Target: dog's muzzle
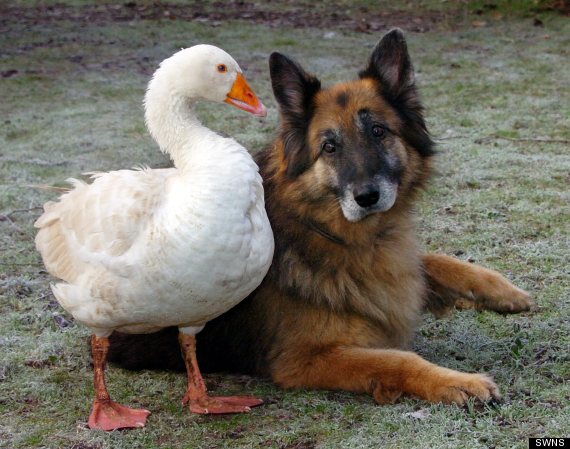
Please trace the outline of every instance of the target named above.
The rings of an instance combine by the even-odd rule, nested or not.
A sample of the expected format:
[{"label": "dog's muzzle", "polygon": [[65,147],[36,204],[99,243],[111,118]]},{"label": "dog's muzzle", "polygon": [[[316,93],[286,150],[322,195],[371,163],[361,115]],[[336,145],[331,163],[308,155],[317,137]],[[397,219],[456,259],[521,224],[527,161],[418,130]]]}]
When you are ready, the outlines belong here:
[{"label": "dog's muzzle", "polygon": [[358,186],[348,185],[345,189],[342,197],[340,200],[341,208],[346,219],[352,222],[356,222],[373,213],[387,211],[393,206],[396,200],[398,187],[398,183],[388,180],[383,177],[376,177],[373,182]]}]

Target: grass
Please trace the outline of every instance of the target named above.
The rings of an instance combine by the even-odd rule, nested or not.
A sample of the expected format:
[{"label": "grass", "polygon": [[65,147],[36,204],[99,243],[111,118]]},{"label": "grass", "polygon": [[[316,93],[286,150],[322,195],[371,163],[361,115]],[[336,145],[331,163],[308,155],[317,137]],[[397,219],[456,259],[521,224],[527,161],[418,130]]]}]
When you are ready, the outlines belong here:
[{"label": "grass", "polygon": [[[264,379],[218,374],[206,378],[216,394],[247,391],[266,399],[267,404],[246,416],[211,417],[191,416],[179,405],[185,382],[183,375],[161,372],[132,373],[111,367],[108,378],[113,395],[127,404],[138,403],[154,412],[145,430],[107,433],[87,430],[86,421],[93,391],[90,363],[85,342],[88,330],[72,321],[50,296],[49,279],[33,246],[33,222],[53,193],[27,187],[31,184],[63,185],[65,179],[85,171],[114,169],[146,164],[157,167],[168,164],[145,132],[141,102],[147,80],[158,62],[180,47],[207,41],[225,48],[244,66],[251,83],[270,110],[264,122],[219,105],[199,107],[207,125],[236,138],[255,152],[271,141],[278,116],[270,89],[266,57],[275,49],[294,56],[328,83],[350,78],[362,67],[381,32],[363,33],[349,29],[266,26],[262,23],[224,21],[220,24],[169,19],[120,21],[28,20],[23,14],[1,15],[0,92],[0,425],[0,448],[229,448],[244,447],[299,448],[457,448],[524,448],[530,436],[568,436],[570,417],[570,325],[570,237],[569,233],[570,113],[570,25],[565,17],[541,11],[542,26],[534,26],[527,13],[498,16],[492,11],[473,14],[474,5],[460,10],[461,2],[421,2],[426,12],[458,10],[426,33],[407,33],[432,132],[439,142],[438,174],[418,207],[421,236],[428,250],[457,255],[500,271],[534,295],[538,310],[513,317],[466,311],[438,321],[427,316],[414,344],[417,351],[430,360],[455,369],[492,372],[506,399],[494,408],[473,403],[464,408],[428,404],[408,397],[394,406],[377,407],[370,397],[341,392],[283,391]],[[274,7],[288,12],[300,3],[288,2]],[[14,2],[22,8],[34,8],[35,1]],[[343,1],[319,7],[331,11]],[[410,412],[423,411],[423,419],[411,417]],[[361,2],[373,14],[375,5]],[[508,3],[497,2],[502,12]]]}]

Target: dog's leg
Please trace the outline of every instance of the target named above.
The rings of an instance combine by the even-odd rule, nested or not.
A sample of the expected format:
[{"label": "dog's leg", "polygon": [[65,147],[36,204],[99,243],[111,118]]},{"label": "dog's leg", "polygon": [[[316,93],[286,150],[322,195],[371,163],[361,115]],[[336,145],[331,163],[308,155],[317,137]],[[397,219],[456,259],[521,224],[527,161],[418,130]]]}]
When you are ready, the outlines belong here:
[{"label": "dog's leg", "polygon": [[307,348],[294,356],[296,360],[289,360],[286,355],[274,364],[272,374],[275,382],[286,388],[294,388],[298,387],[365,392],[371,393],[379,404],[393,403],[402,394],[419,397],[434,402],[464,404],[470,396],[485,401],[500,399],[500,395],[497,387],[488,375],[464,373],[441,367],[427,361],[414,353],[405,351],[338,346],[322,350],[319,354]]},{"label": "dog's leg", "polygon": [[518,288],[497,272],[447,256],[438,254],[427,254],[422,257],[427,281],[430,289],[427,301],[426,307],[437,316],[444,315],[446,311],[456,306],[460,308],[475,308],[481,310],[491,310],[503,313],[514,313],[529,310],[533,303],[528,293]]}]

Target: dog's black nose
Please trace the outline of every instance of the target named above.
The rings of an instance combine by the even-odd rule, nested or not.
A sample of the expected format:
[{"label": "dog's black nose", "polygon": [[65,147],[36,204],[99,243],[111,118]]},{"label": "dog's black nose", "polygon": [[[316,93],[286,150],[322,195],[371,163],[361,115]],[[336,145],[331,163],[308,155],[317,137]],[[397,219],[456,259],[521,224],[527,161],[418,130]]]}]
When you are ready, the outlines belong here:
[{"label": "dog's black nose", "polygon": [[367,186],[362,188],[355,188],[353,192],[355,200],[359,206],[364,207],[368,207],[372,206],[378,202],[379,198],[379,191],[377,187],[373,186]]}]

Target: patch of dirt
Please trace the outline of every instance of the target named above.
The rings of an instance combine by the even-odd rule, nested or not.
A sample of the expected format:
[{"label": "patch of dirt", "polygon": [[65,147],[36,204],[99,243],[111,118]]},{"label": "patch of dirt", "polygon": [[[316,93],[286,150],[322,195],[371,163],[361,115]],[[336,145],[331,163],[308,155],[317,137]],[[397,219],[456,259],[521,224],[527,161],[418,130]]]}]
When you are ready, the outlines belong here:
[{"label": "patch of dirt", "polygon": [[283,11],[259,9],[256,3],[237,0],[227,2],[215,2],[206,6],[198,4],[178,5],[159,2],[154,3],[129,1],[124,3],[75,7],[66,5],[37,6],[33,7],[0,6],[0,33],[15,24],[32,25],[50,24],[62,21],[90,24],[102,24],[110,22],[124,22],[140,20],[176,20],[201,22],[214,27],[221,26],[224,21],[237,20],[277,27],[290,27],[299,28],[312,27],[324,29],[364,32],[374,32],[395,27],[400,27],[411,32],[425,32],[435,28],[443,21],[454,16],[454,12],[419,11],[413,15],[404,11],[372,11],[363,6],[351,9],[349,14],[332,5],[323,10],[301,4],[297,7]]},{"label": "patch of dirt", "polygon": [[566,16],[570,16],[570,1],[566,0],[543,0],[539,6],[538,11],[555,11]]}]

